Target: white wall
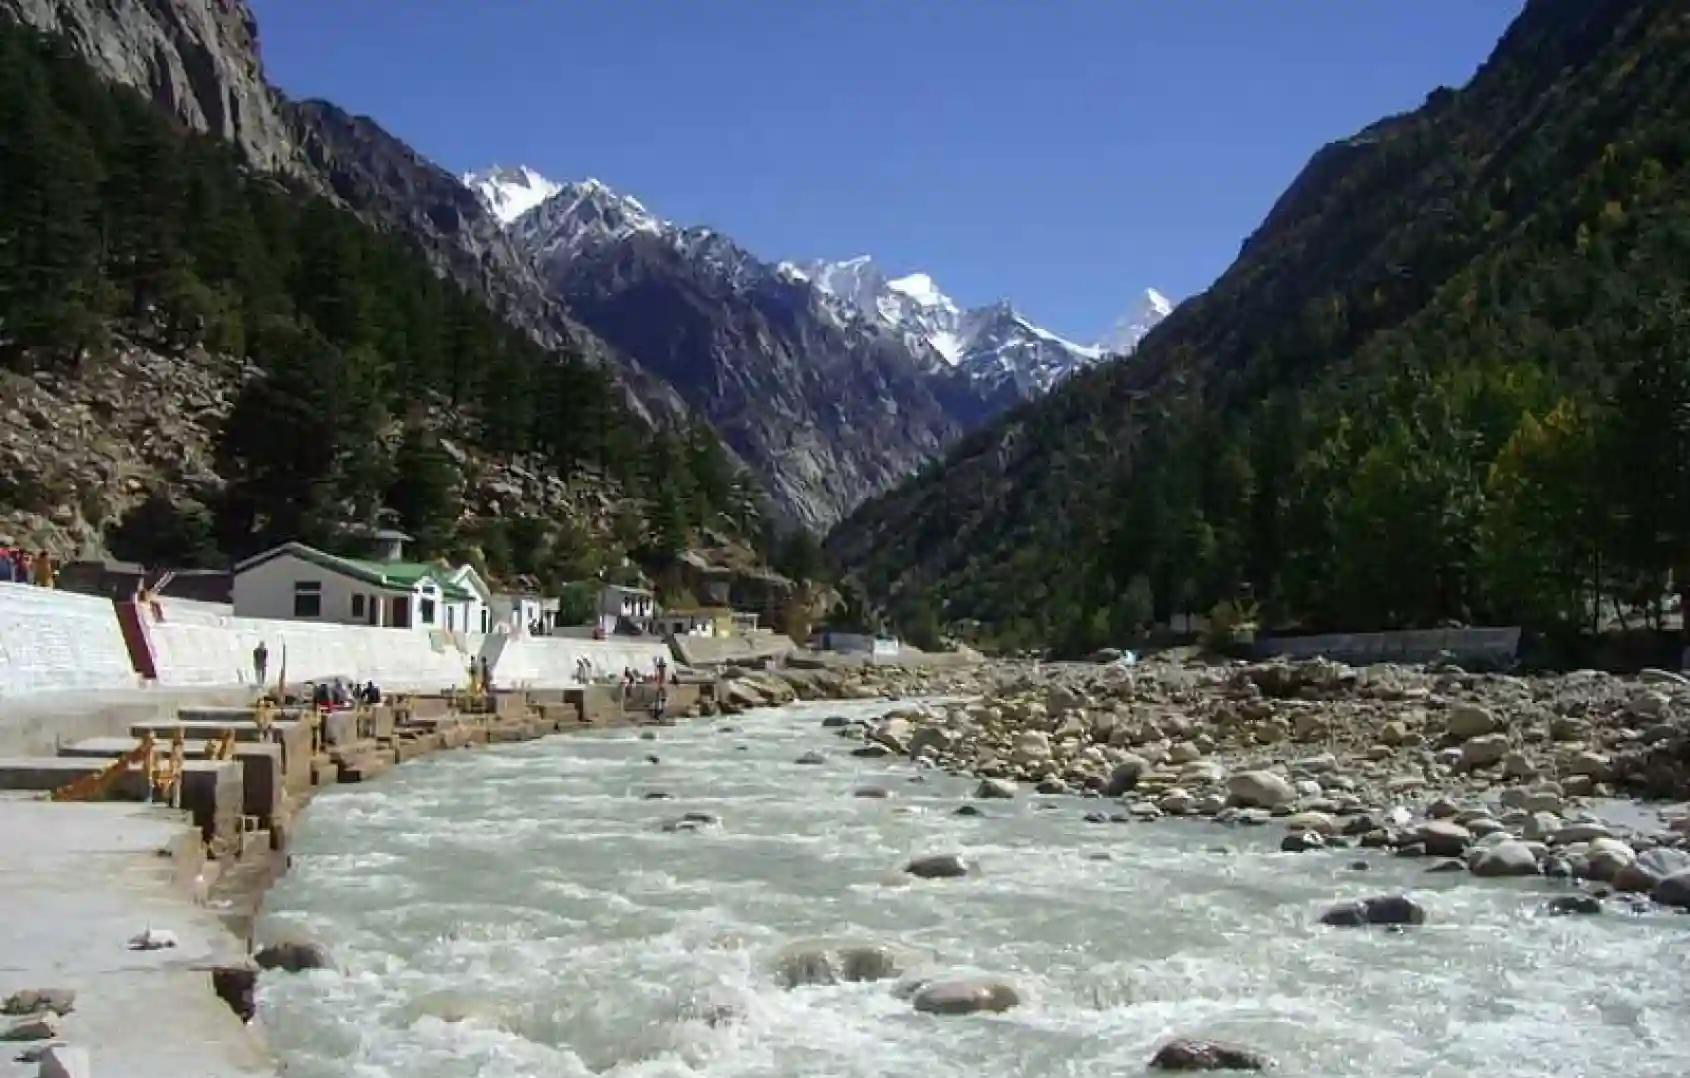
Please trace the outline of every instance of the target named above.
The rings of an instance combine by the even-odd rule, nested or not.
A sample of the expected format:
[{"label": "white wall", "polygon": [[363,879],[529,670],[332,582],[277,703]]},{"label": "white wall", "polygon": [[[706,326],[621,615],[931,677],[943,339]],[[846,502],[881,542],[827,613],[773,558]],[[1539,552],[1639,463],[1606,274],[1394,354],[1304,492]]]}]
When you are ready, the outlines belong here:
[{"label": "white wall", "polygon": [[582,657],[588,658],[599,675],[618,676],[629,667],[644,675],[654,674],[658,658],[672,663],[667,645],[657,642],[613,639],[603,641],[566,637],[532,637],[495,634],[487,639],[482,651],[491,663],[495,688],[558,688],[576,684],[576,663]]},{"label": "white wall", "polygon": [[356,593],[383,598],[380,591],[302,559],[283,554],[233,577],[233,608],[241,617],[290,619],[294,617],[295,583],[314,581],[320,584],[322,609],[318,621],[347,624],[367,624],[367,617],[354,619],[351,612],[351,596]]},{"label": "white wall", "polygon": [[228,606],[165,598],[157,601],[157,612],[143,607],[143,621],[157,665],[161,686],[220,686],[253,684],[252,653],[261,640],[268,648],[268,680],[273,686],[284,661],[290,686],[320,677],[342,676],[375,681],[387,690],[432,690],[467,685],[469,658],[479,646],[479,638],[470,637],[470,652],[458,647],[447,634],[294,620],[236,617]]},{"label": "white wall", "polygon": [[72,690],[134,688],[140,684],[121,633],[111,599],[11,583],[0,583],[0,700],[34,693]]}]

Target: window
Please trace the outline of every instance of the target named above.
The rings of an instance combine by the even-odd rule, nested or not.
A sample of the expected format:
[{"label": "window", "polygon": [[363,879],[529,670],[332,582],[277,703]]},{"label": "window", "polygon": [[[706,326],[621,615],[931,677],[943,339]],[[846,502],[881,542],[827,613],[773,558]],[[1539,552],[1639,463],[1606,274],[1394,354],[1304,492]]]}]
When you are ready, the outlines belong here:
[{"label": "window", "polygon": [[485,609],[481,610],[480,627],[480,631],[485,634],[489,632],[490,626],[490,612]]},{"label": "window", "polygon": [[316,618],[321,616],[321,581],[299,581],[294,584],[293,616],[297,618]]},{"label": "window", "polygon": [[360,619],[365,616],[366,598],[363,594],[354,594],[351,598],[351,617]]},{"label": "window", "polygon": [[422,598],[419,605],[419,619],[421,623],[431,625],[435,623],[435,600],[431,598]]}]

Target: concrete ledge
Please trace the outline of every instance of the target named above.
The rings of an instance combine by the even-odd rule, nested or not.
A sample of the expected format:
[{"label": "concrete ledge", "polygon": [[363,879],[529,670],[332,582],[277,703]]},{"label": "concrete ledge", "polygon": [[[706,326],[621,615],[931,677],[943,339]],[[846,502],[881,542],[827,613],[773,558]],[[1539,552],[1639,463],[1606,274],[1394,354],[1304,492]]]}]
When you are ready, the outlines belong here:
[{"label": "concrete ledge", "polygon": [[[241,764],[234,761],[184,760],[180,804],[190,813],[215,857],[230,856],[239,849],[240,819],[244,795]],[[0,757],[0,789],[45,792],[53,791],[81,777],[103,771],[111,762],[105,759],[65,757]],[[120,800],[147,801],[150,793],[144,771],[134,765],[121,776],[112,792]]]},{"label": "concrete ledge", "polygon": [[[311,785],[309,763],[312,747],[310,726],[304,721],[277,720],[271,727],[273,741],[281,746],[285,789],[291,792],[300,792]],[[187,739],[214,740],[221,738],[226,731],[232,731],[237,743],[260,743],[260,732],[255,722],[247,721],[220,722],[212,721],[154,721],[133,724],[129,733],[138,738],[150,732],[158,740],[168,742],[179,728]]]},{"label": "concrete ledge", "polygon": [[[243,812],[259,818],[263,826],[268,827],[280,811],[284,781],[281,745],[273,743],[236,743],[234,760],[242,766]],[[138,737],[104,737],[87,739],[60,749],[60,757],[116,759],[132,751],[141,744]],[[184,741],[184,755],[192,759],[203,759],[219,742],[204,740]]]}]

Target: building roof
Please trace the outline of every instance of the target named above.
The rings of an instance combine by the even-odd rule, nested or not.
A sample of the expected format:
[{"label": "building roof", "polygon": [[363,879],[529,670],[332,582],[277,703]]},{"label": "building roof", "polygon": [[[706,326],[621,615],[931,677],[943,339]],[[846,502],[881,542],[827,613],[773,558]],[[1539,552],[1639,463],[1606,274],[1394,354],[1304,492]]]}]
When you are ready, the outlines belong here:
[{"label": "building roof", "polygon": [[438,567],[419,562],[382,562],[340,557],[297,542],[291,541],[237,563],[233,569],[236,575],[258,567],[279,556],[290,555],[328,570],[373,586],[399,592],[411,592],[425,577],[435,582],[446,599],[462,602],[474,598],[469,592],[447,579],[446,573]]},{"label": "building roof", "polygon": [[634,586],[607,583],[602,585],[602,590],[608,592],[616,592],[630,595],[649,596],[653,594],[651,590]]},{"label": "building roof", "polygon": [[385,582],[396,583],[406,590],[411,590],[425,579],[433,581],[439,588],[446,599],[456,601],[467,601],[474,598],[470,591],[451,580],[447,571],[429,563],[396,561],[374,561],[362,559],[343,559],[383,578]]}]

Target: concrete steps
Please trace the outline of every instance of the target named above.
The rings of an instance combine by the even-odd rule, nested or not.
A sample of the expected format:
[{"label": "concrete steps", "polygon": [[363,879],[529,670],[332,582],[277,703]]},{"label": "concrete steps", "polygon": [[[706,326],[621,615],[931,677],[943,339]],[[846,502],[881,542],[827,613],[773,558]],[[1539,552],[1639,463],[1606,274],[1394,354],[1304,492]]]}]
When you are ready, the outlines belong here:
[{"label": "concrete steps", "polygon": [[[240,762],[184,759],[180,799],[181,808],[189,812],[215,858],[233,855],[239,849],[244,792]],[[86,776],[101,773],[113,762],[105,757],[0,757],[0,790],[50,792]],[[151,792],[144,770],[134,764],[120,776],[111,791],[111,800],[148,801]]]}]

